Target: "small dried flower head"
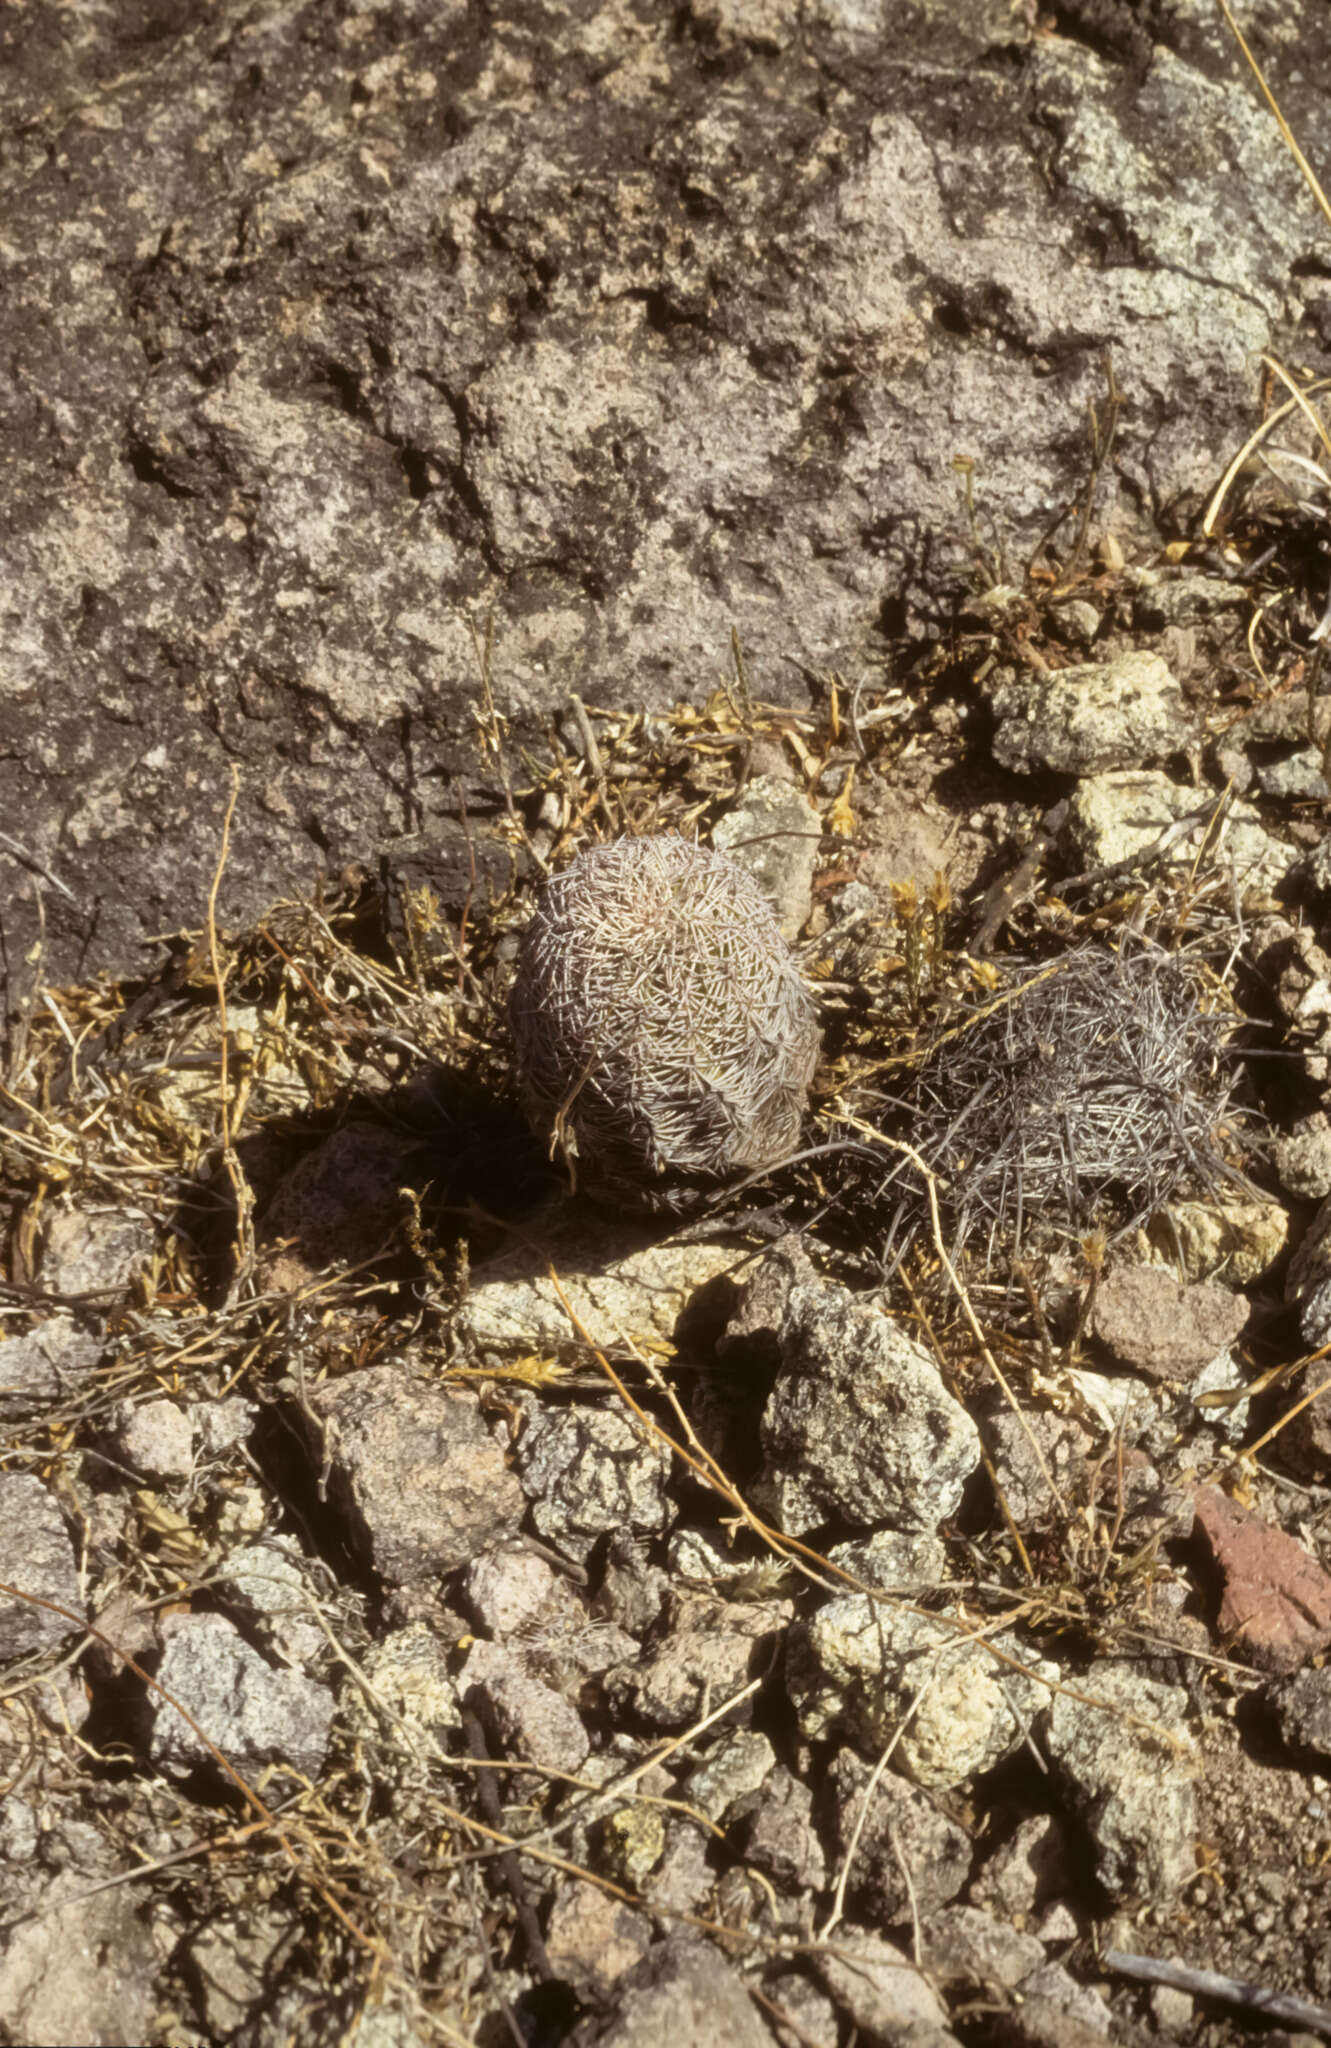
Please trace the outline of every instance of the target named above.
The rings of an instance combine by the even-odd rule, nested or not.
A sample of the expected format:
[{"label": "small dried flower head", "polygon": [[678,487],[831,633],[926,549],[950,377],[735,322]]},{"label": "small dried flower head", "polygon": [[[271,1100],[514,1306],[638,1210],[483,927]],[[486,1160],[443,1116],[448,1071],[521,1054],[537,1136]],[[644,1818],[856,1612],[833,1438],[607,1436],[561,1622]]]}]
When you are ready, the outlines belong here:
[{"label": "small dried flower head", "polygon": [[524,937],[509,1010],[526,1110],[538,1134],[563,1147],[582,1183],[668,1205],[680,1189],[780,1159],[795,1143],[820,1042],[816,1014],[769,904],[752,878],[735,862],[682,838],[634,837],[592,847],[546,885]]}]

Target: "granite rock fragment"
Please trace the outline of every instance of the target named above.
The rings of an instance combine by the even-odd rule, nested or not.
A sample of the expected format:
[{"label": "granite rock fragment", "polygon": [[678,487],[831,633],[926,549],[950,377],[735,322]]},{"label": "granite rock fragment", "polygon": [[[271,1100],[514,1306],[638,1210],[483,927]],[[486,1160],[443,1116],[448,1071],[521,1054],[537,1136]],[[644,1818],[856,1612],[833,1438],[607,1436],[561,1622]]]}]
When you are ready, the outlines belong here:
[{"label": "granite rock fragment", "polygon": [[274,1668],[220,1613],[190,1613],[169,1618],[162,1626],[164,1652],[157,1676],[162,1692],[153,1697],[152,1760],[170,1771],[184,1774],[198,1767],[217,1768],[212,1750],[165,1695],[181,1703],[208,1739],[243,1775],[283,1762],[304,1775],[318,1777],[326,1755],[334,1709],[333,1695],[326,1687],[295,1671]]},{"label": "granite rock fragment", "polygon": [[373,1569],[391,1585],[440,1576],[468,1561],[480,1547],[520,1526],[525,1509],[524,1493],[470,1393],[420,1381],[396,1364],[356,1371],[321,1388],[310,1402],[322,1432],[321,1454],[329,1463],[331,1493],[346,1516],[351,1534]]},{"label": "granite rock fragment", "polygon": [[4,1573],[20,1591],[69,1611],[65,1614],[0,1594],[0,1667],[31,1653],[50,1650],[79,1625],[84,1609],[73,1545],[53,1496],[34,1474],[0,1472],[0,1558],[4,1558]]},{"label": "granite rock fragment", "polygon": [[1198,1751],[1185,1723],[1186,1696],[1179,1688],[1168,1686],[1102,1658],[1075,1687],[1055,1694],[1046,1719],[1046,1742],[1052,1762],[1068,1786],[1091,1837],[1098,1877],[1114,1898],[1155,1897],[1176,1891],[1193,1874],[1197,1813],[1193,1775]]},{"label": "granite rock fragment", "polygon": [[863,1527],[886,1523],[900,1528],[931,1529],[955,1510],[981,1455],[976,1425],[944,1386],[932,1358],[877,1307],[833,1283],[818,1281],[793,1290],[781,1339],[782,1363],[760,1424],[766,1461],[760,1491],[787,1534],[801,1535],[832,1519]]},{"label": "granite rock fragment", "polygon": [[617,1408],[582,1406],[564,1408],[543,1407],[533,1410],[516,1448],[523,1490],[531,1505],[532,1520],[537,1532],[563,1554],[579,1562],[585,1561],[601,1537],[613,1533],[658,1534],[670,1525],[674,1512],[665,1490],[671,1462],[668,1451]]},{"label": "granite rock fragment", "polygon": [[992,695],[997,727],[993,743],[995,758],[1008,769],[1029,772],[1042,768],[1080,775],[1152,765],[1186,748],[1191,732],[1179,684],[1159,655],[1144,650],[1126,653],[1106,662],[1085,664],[1036,674],[1003,674]]}]

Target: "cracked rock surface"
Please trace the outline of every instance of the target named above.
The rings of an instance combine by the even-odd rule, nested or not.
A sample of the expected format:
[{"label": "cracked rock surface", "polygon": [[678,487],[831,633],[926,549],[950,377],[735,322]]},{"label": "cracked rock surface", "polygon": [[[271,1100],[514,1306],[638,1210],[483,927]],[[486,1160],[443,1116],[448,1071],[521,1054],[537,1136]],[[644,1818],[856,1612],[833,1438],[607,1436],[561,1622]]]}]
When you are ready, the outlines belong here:
[{"label": "cracked rock surface", "polygon": [[[1022,556],[1080,484],[1087,403],[1103,396],[1106,346],[1124,399],[1106,510],[1125,533],[1168,538],[1199,504],[1250,400],[1258,352],[1286,336],[1302,361],[1331,327],[1316,219],[1212,8],[1191,4],[1111,32],[1078,24],[1046,36],[1003,0],[812,10],[693,5],[645,17],[621,0],[487,14],[416,0],[331,13],[317,0],[216,0],[177,19],[145,0],[38,28],[15,15],[1,66],[6,289],[0,320],[7,526],[0,576],[6,627],[0,809],[30,840],[8,944],[12,973],[37,928],[28,880],[46,874],[47,979],[123,958],[205,897],[232,760],[242,766],[246,805],[221,899],[224,916],[257,909],[289,881],[431,831],[447,888],[457,807],[432,772],[465,738],[476,675],[468,617],[494,604],[507,707],[534,715],[572,686],[594,701],[617,675],[640,703],[661,704],[719,666],[734,626],[768,695],[799,700],[809,672],[884,666],[894,637],[926,628],[970,554],[951,458],[982,456],[978,490]],[[1313,0],[1301,0],[1263,55],[1310,160],[1331,156],[1331,63]],[[1228,176],[1215,178],[1214,136],[1226,136]]]}]

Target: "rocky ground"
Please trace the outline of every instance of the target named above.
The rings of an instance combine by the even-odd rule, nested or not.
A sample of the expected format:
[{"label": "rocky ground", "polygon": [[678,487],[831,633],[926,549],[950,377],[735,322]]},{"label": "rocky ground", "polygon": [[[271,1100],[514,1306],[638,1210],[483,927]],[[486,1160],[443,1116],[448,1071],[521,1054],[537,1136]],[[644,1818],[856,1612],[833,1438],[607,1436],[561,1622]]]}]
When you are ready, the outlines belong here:
[{"label": "rocky ground", "polygon": [[[1,2026],[14,2042],[646,2041],[1071,2043],[1331,2032],[1331,1394],[1323,1386],[1331,1183],[1320,767],[1304,694],[1221,690],[1247,646],[1236,585],[1180,565],[1133,570],[1097,561],[1067,603],[990,589],[931,682],[790,713],[754,701],[750,676],[666,717],[566,714],[546,758],[498,764],[514,803],[455,897],[363,886],[274,905],[251,930],[183,934],[152,981],[63,988],[15,1022],[1,1153],[10,1218],[0,1383],[9,1447],[0,1487],[6,1565]],[[608,1215],[565,1190],[515,1118],[502,1005],[531,891],[586,836],[645,823],[704,832],[760,875],[821,998],[825,1044],[808,1140],[820,1153],[670,1224]],[[860,1155],[921,1134],[910,1076],[937,1092],[971,1036],[1071,975],[1138,949],[1200,976],[1222,1177],[1187,1175],[1134,1226],[1131,1169],[1094,1196],[1050,1190],[1019,1245],[966,1240],[957,1203],[968,1174],[938,1157],[936,1226],[916,1184],[899,1262],[884,1259],[889,1196]],[[1156,1132],[1148,1075],[1133,1129]]]},{"label": "rocky ground", "polygon": [[[17,2042],[692,2045],[1220,2043],[1331,2030],[1331,878],[1325,671],[1327,434],[1298,403],[1331,334],[1326,230],[1210,5],[888,6],[708,0],[676,10],[209,4],[10,12],[3,82],[4,747],[0,747],[0,2039]],[[591,837],[694,832],[753,868],[819,999],[824,1047],[800,1161],[665,1223],[606,1213],[569,1191],[517,1119],[503,1004],[535,888]],[[1331,162],[1331,59],[1315,6],[1271,2],[1244,21],[1309,155]],[[1124,1028],[1087,1051],[1144,961]]]}]

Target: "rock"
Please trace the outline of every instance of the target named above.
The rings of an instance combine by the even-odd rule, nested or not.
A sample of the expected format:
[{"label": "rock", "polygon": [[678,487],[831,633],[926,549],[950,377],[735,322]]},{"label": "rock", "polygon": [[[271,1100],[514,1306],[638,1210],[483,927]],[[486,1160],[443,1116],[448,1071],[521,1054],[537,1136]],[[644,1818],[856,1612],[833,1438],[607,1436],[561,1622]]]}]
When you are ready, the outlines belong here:
[{"label": "rock", "polygon": [[877,1603],[865,1595],[852,1594],[833,1599],[792,1627],[787,1650],[787,1685],[805,1738],[816,1742],[843,1725],[866,1751],[878,1753],[921,1693],[896,1752],[900,1765],[922,1786],[945,1789],[997,1763],[1023,1740],[1024,1721],[1044,1703],[1045,1691],[1035,1675],[1056,1676],[1055,1666],[1033,1661],[1011,1636],[1000,1635],[989,1646],[940,1619]]},{"label": "rock", "polygon": [[1084,647],[1091,645],[1099,633],[1103,617],[1094,605],[1083,599],[1072,598],[1059,602],[1055,614],[1058,632],[1067,644]]},{"label": "rock", "polygon": [[189,1478],[194,1468],[194,1433],[189,1416],[175,1403],[166,1399],[151,1399],[145,1402],[120,1404],[113,1417],[111,1433],[112,1446],[117,1456],[142,1476],[165,1483]]},{"label": "rock", "polygon": [[1195,1495],[1196,1522],[1211,1550],[1223,1584],[1216,1628],[1232,1649],[1268,1671],[1290,1671],[1331,1643],[1331,1575],[1293,1538],[1233,1504],[1217,1487],[1206,1487]]},{"label": "rock", "polygon": [[1331,1474],[1331,1364],[1325,1359],[1319,1359],[1303,1369],[1290,1383],[1285,1404],[1287,1410],[1303,1400],[1305,1404],[1281,1433],[1278,1442],[1286,1460],[1302,1475],[1316,1483],[1324,1483]]},{"label": "rock", "polygon": [[[1116,1456],[1108,1458],[1100,1469],[1097,1503],[1102,1521],[1109,1528],[1117,1527],[1117,1546],[1124,1556],[1143,1549],[1148,1543],[1184,1538],[1191,1532],[1194,1516],[1192,1499],[1186,1488],[1161,1473],[1141,1448],[1126,1448],[1120,1465]],[[1172,1458],[1167,1461],[1172,1470],[1175,1462]]]},{"label": "rock", "polygon": [[1186,1694],[1144,1677],[1131,1669],[1100,1660],[1075,1684],[1078,1695],[1065,1690],[1054,1695],[1046,1723],[1047,1749],[1091,1835],[1097,1875],[1113,1898],[1152,1898],[1175,1891],[1194,1873],[1197,1817],[1193,1774],[1197,1752],[1185,1726]]},{"label": "rock", "polygon": [[818,813],[801,792],[773,775],[759,775],[749,782],[741,795],[712,829],[713,848],[729,855],[755,879],[771,904],[786,940],[794,941],[810,914],[814,874],[822,828]]},{"label": "rock", "polygon": [[384,1249],[406,1210],[400,1190],[430,1175],[424,1146],[379,1125],[349,1124],[332,1133],[281,1180],[262,1217],[258,1238],[268,1250],[264,1260],[266,1282],[273,1289],[295,1289],[325,1265],[362,1263]]},{"label": "rock", "polygon": [[[572,45],[544,19],[524,25],[519,69],[490,17],[459,17],[442,45],[430,11],[346,17],[315,56],[295,17],[245,19],[219,56],[174,20],[126,89],[113,130],[80,118],[94,80],[120,75],[135,32],[118,13],[92,18],[62,98],[53,44],[24,44],[6,81],[6,129],[25,138],[2,192],[20,227],[3,348],[18,369],[11,435],[12,760],[3,764],[0,801],[65,888],[47,891],[47,981],[96,973],[206,901],[230,755],[239,756],[258,825],[237,833],[220,912],[229,923],[275,899],[285,879],[393,849],[414,732],[464,762],[469,608],[494,597],[500,706],[530,728],[577,690],[664,707],[724,661],[732,622],[763,697],[800,702],[810,674],[876,672],[898,638],[936,619],[972,553],[945,447],[977,450],[985,506],[1000,506],[1016,561],[1084,482],[1086,404],[1104,397],[1099,337],[1114,334],[1125,409],[1095,522],[1153,548],[1184,522],[1254,402],[1251,367],[1287,315],[1317,349],[1315,286],[1303,273],[1317,245],[1291,163],[1269,149],[1269,118],[1207,25],[1155,59],[1132,21],[1115,47],[1041,37],[1001,6],[969,11],[956,36],[935,8],[914,16],[901,48],[846,0],[823,0],[807,23],[788,0],[695,0],[685,34],[611,13]],[[1210,179],[1178,177],[1218,132],[1235,138],[1215,275],[1202,250],[1218,233]],[[270,86],[220,160],[209,147],[258,65]],[[465,893],[467,836],[449,816],[438,878]],[[23,963],[38,927],[24,877],[6,951]],[[946,63],[962,72],[962,116],[920,85]],[[454,256],[441,291],[428,237],[445,212]],[[308,278],[300,322],[288,323],[292,247]],[[808,157],[819,137],[818,176],[789,188],[779,167]],[[1090,249],[1097,222],[1123,221],[1114,261]],[[1290,37],[1315,45],[1316,10],[1299,0]],[[983,222],[956,211],[955,192],[986,189]],[[673,233],[683,176],[692,194],[689,236]],[[532,326],[530,277],[558,314]],[[170,233],[170,276],[144,268]],[[926,299],[906,274],[928,252]],[[243,276],[228,261],[248,232]],[[882,506],[910,508],[884,531]]]},{"label": "rock", "polygon": [[774,1374],[780,1365],[782,1337],[790,1314],[791,1298],[797,1288],[818,1282],[815,1269],[798,1233],[787,1233],[775,1241],[749,1270],[740,1289],[739,1298],[715,1344],[718,1358],[723,1364],[744,1364],[754,1371]]},{"label": "rock", "polygon": [[640,1891],[662,1858],[666,1837],[666,1829],[661,1809],[657,1805],[640,1802],[630,1806],[620,1806],[599,1826],[598,1859],[603,1873],[617,1883]]},{"label": "rock", "polygon": [[814,1282],[793,1291],[782,1339],[782,1365],[760,1424],[766,1463],[760,1492],[786,1533],[799,1536],[832,1519],[863,1526],[887,1522],[906,1528],[932,1528],[957,1508],[967,1479],[980,1461],[979,1435],[971,1419],[946,1390],[929,1355],[878,1309],[830,1282]]},{"label": "rock", "polygon": [[1289,1133],[1277,1134],[1273,1144],[1273,1161],[1282,1187],[1290,1194],[1300,1199],[1321,1201],[1331,1193],[1331,1119],[1322,1110],[1297,1122]]},{"label": "rock", "polygon": [[707,1861],[709,1838],[691,1821],[675,1819],[663,1828],[663,1847],[654,1870],[645,1874],[639,1888],[665,1913],[699,1912],[711,1895],[716,1875]]},{"label": "rock", "polygon": [[969,1897],[972,1904],[986,1906],[1010,1920],[1019,1915],[1029,1920],[1068,1886],[1070,1850],[1066,1830],[1056,1816],[1040,1814],[1021,1821],[1010,1838],[989,1856],[970,1888]]},{"label": "rock", "polygon": [[[672,1582],[670,1574],[648,1561],[630,1533],[622,1532],[609,1537],[601,1580],[592,1600],[593,1615],[636,1636],[647,1633],[660,1615]],[[687,1579],[691,1575],[711,1579],[710,1570],[693,1573],[690,1559],[671,1554],[671,1571]]]},{"label": "rock", "polygon": [[685,1798],[714,1822],[723,1821],[733,1805],[748,1795],[758,1792],[772,1772],[776,1762],[775,1752],[766,1736],[748,1729],[736,1729],[725,1736],[691,1772],[685,1781]]},{"label": "rock", "polygon": [[185,1774],[199,1767],[217,1769],[212,1753],[165,1695],[180,1703],[211,1742],[243,1776],[273,1764],[285,1764],[306,1775],[317,1778],[326,1756],[334,1705],[330,1691],[298,1672],[273,1668],[222,1614],[201,1613],[172,1616],[162,1624],[164,1652],[157,1676],[162,1692],[152,1694],[153,1727],[149,1750],[154,1762],[172,1772]]},{"label": "rock", "polygon": [[[418,1737],[426,1753],[436,1743],[451,1754],[461,1736],[461,1712],[457,1685],[451,1673],[447,1649],[425,1622],[414,1622],[384,1636],[367,1651],[363,1668],[375,1695],[406,1729],[410,1740]],[[361,1739],[381,1739],[395,1746],[401,1742],[401,1727],[385,1728],[383,1715],[353,1679],[343,1687],[340,1712],[350,1731]]]},{"label": "rock", "polygon": [[1125,1443],[1134,1443],[1143,1436],[1168,1406],[1157,1388],[1144,1387],[1140,1379],[1119,1375],[1113,1376],[1079,1367],[1070,1367],[1060,1371],[1056,1384],[1067,1391],[1082,1421],[1096,1434],[1121,1434]]},{"label": "rock", "polygon": [[526,1509],[522,1490],[485,1423],[472,1394],[418,1381],[397,1364],[357,1371],[319,1389],[310,1399],[323,1434],[322,1454],[329,1464],[332,1493],[369,1565],[391,1585],[441,1575],[459,1567],[487,1543],[518,1528]]},{"label": "rock", "polygon": [[535,1407],[516,1447],[523,1488],[537,1532],[563,1554],[580,1562],[587,1558],[600,1537],[613,1531],[656,1535],[668,1526],[674,1514],[665,1492],[671,1462],[668,1451],[616,1408],[580,1406],[564,1408]]},{"label": "rock", "polygon": [[228,2036],[244,2023],[277,1976],[299,1930],[296,1921],[279,1919],[261,1907],[245,1912],[221,1913],[208,1920],[188,1943],[187,1968],[195,1980],[200,2017],[213,2039]]},{"label": "rock", "polygon": [[67,1400],[81,1389],[96,1371],[104,1347],[101,1342],[78,1327],[71,1319],[55,1316],[37,1324],[31,1331],[0,1341],[0,1423],[33,1417]]},{"label": "rock", "polygon": [[1179,684],[1159,655],[1137,650],[1106,661],[1039,673],[1002,672],[991,697],[997,725],[993,743],[994,757],[1006,768],[1028,773],[1041,768],[1080,775],[1149,765],[1185,750],[1192,735]]},{"label": "rock", "polygon": [[792,1972],[766,1981],[765,1988],[773,2004],[792,2024],[784,2027],[771,2011],[767,2016],[779,2048],[838,2048],[841,2037],[836,2006],[824,1991],[805,1977]]},{"label": "rock", "polygon": [[1136,571],[1131,579],[1135,592],[1133,608],[1133,623],[1145,632],[1157,632],[1168,626],[1198,623],[1243,607],[1243,585],[1239,582],[1189,573],[1167,576],[1153,569]]},{"label": "rock", "polygon": [[1014,1990],[1047,1962],[1041,1942],[1031,1935],[1019,1932],[995,1916],[972,1905],[951,1905],[921,1918],[921,1936],[924,1965],[940,1982],[966,1984],[991,1992]]},{"label": "rock", "polygon": [[923,1975],[904,1952],[880,1936],[848,1923],[837,1929],[834,1944],[814,1954],[812,1964],[833,1999],[859,2031],[859,2037],[875,2048],[902,2048],[923,2035],[923,2028],[945,2029],[946,2012]]},{"label": "rock", "polygon": [[238,1547],[228,1553],[218,1574],[219,1587],[240,1603],[247,1612],[259,1619],[262,1638],[279,1662],[305,1666],[329,1651],[328,1639],[314,1615],[312,1597],[299,1550],[292,1539],[275,1536],[265,1543]]},{"label": "rock", "polygon": [[545,1933],[546,1950],[556,1975],[566,1978],[581,1990],[604,1995],[630,1969],[644,1958],[651,1944],[653,1932],[649,1918],[584,1880],[572,1878],[560,1882]]},{"label": "rock", "polygon": [[85,1610],[73,1546],[57,1504],[38,1478],[26,1473],[2,1473],[0,1481],[0,1570],[18,1590],[69,1611],[64,1615],[0,1593],[0,1668],[28,1654],[47,1652],[80,1626]]},{"label": "rock", "polygon": [[1324,895],[1331,892],[1331,835],[1324,835],[1300,864],[1300,873],[1315,892]]},{"label": "rock", "polygon": [[220,1457],[235,1444],[245,1441],[252,1433],[258,1414],[257,1405],[238,1396],[230,1396],[226,1398],[202,1400],[192,1404],[190,1415],[200,1459]]},{"label": "rock", "polygon": [[493,1639],[504,1641],[522,1632],[551,1631],[558,1635],[587,1624],[586,1610],[567,1578],[520,1540],[503,1540],[473,1559],[466,1569],[462,1583],[463,1595],[477,1628]]},{"label": "rock", "polygon": [[1079,1984],[1061,1964],[1049,1963],[1026,1979],[1021,1988],[1021,2002],[1001,2015],[994,2038],[1006,2048],[1094,2048],[1111,2037],[1112,2012],[1098,1993]]},{"label": "rock", "polygon": [[475,1643],[457,1682],[464,1699],[473,1686],[478,1691],[500,1753],[514,1762],[530,1762],[557,1773],[576,1775],[590,1753],[590,1742],[581,1719],[574,1706],[534,1674],[520,1652],[499,1643]]},{"label": "rock", "polygon": [[1291,1259],[1286,1276],[1285,1299],[1298,1307],[1303,1335],[1311,1348],[1319,1348],[1327,1339],[1321,1332],[1331,1332],[1331,1197],[1320,1206]]},{"label": "rock", "polygon": [[1185,2035],[1191,2030],[1195,2016],[1195,2003],[1190,1994],[1174,1986],[1161,1984],[1153,1987],[1148,1999],[1153,2025],[1167,2040]]},{"label": "rock", "polygon": [[888,1770],[880,1775],[866,1810],[865,1801],[873,1769],[851,1749],[839,1750],[827,1776],[834,1807],[834,1834],[838,1870],[854,1846],[854,1859],[848,1874],[848,1894],[871,1925],[890,1926],[909,1919],[913,1894],[915,1911],[927,1915],[956,1897],[967,1881],[972,1863],[972,1842],[964,1829],[942,1811],[936,1798]]},{"label": "rock", "polygon": [[745,1568],[732,1558],[702,1529],[673,1530],[667,1542],[668,1584],[671,1576],[681,1579],[697,1589],[714,1590],[742,1575]]},{"label": "rock", "polygon": [[1289,1751],[1299,1759],[1317,1766],[1325,1773],[1331,1762],[1331,1666],[1314,1670],[1306,1670],[1267,1688],[1266,1697],[1274,1711],[1282,1739]]},{"label": "rock", "polygon": [[1251,1403],[1245,1392],[1247,1382],[1232,1353],[1224,1351],[1191,1380],[1188,1393],[1201,1417],[1228,1442],[1240,1443],[1247,1432]]},{"label": "rock", "polygon": [[[1159,770],[1125,768],[1083,779],[1070,801],[1064,832],[1072,855],[1082,868],[1115,865],[1149,849],[1167,829],[1196,810],[1203,815],[1172,843],[1165,866],[1192,866],[1209,823],[1208,792],[1175,784]],[[1208,858],[1232,869],[1240,888],[1270,892],[1295,860],[1295,850],[1270,837],[1252,806],[1237,801],[1231,805],[1218,838],[1213,837]]]},{"label": "rock", "polygon": [[1153,1219],[1148,1227],[1151,1245],[1163,1262],[1172,1263],[1181,1250],[1184,1278],[1195,1282],[1218,1276],[1241,1287],[1261,1278],[1279,1259],[1288,1240],[1289,1216],[1283,1203],[1258,1199],[1249,1201],[1228,1200],[1214,1203],[1173,1200],[1163,1214]]},{"label": "rock", "polygon": [[477,1268],[466,1301],[454,1319],[454,1340],[468,1351],[564,1351],[583,1343],[549,1274],[551,1264],[559,1276],[559,1286],[591,1342],[609,1350],[621,1347],[628,1337],[655,1343],[673,1342],[680,1316],[699,1289],[731,1269],[738,1262],[735,1244],[678,1243],[642,1244],[640,1233],[607,1224],[578,1205],[575,1216],[542,1237],[540,1247],[522,1244]]},{"label": "rock", "polygon": [[0,1950],[0,2025],[11,2040],[40,2048],[66,2048],[73,2042],[88,2048],[116,2048],[149,2040],[159,1999],[155,1981],[161,1960],[150,1932],[147,1909],[130,1886],[86,1894],[102,1873],[71,1868],[43,1884],[29,1879],[23,1913],[8,1923]]},{"label": "rock", "polygon": [[1079,1939],[1081,1930],[1076,1918],[1066,1903],[1060,1899],[1047,1909],[1040,1917],[1036,1931],[1043,1946],[1047,1948],[1065,1945]]},{"label": "rock", "polygon": [[151,1259],[156,1246],[156,1232],[145,1216],[121,1209],[90,1211],[73,1209],[58,1211],[47,1225],[40,1267],[41,1283],[46,1292],[63,1297],[104,1296],[106,1306],[128,1289],[133,1278]]},{"label": "rock", "polygon": [[1250,1305],[1214,1280],[1183,1284],[1159,1266],[1119,1264],[1101,1282],[1094,1303],[1094,1332],[1117,1363],[1162,1379],[1188,1380],[1213,1362],[1243,1332]]},{"label": "rock", "polygon": [[[988,1446],[1002,1500],[1017,1527],[1023,1530],[1049,1516],[1058,1506],[1045,1466],[1059,1490],[1065,1505],[1082,1494],[1092,1440],[1072,1418],[1040,1410],[1027,1410],[1022,1417],[1005,1407],[994,1414],[987,1427]],[[1034,1446],[1038,1445],[1044,1460],[1043,1468]]]},{"label": "rock", "polygon": [[783,1893],[822,1890],[828,1878],[824,1853],[812,1821],[813,1793],[781,1765],[777,1767],[758,1799],[756,1806],[741,1827],[742,1852],[746,1863],[767,1873]]},{"label": "rock", "polygon": [[1325,802],[1331,792],[1322,770],[1322,755],[1320,749],[1308,747],[1280,760],[1256,763],[1254,780],[1262,794],[1271,800],[1291,802]]},{"label": "rock", "polygon": [[750,1603],[719,1600],[702,1594],[674,1593],[643,1655],[633,1663],[612,1668],[604,1680],[612,1704],[621,1709],[626,1705],[656,1727],[678,1728],[740,1690],[750,1678],[769,1669],[777,1639],[792,1613],[789,1602]]},{"label": "rock", "polygon": [[568,2048],[660,2048],[666,2041],[674,2048],[714,2048],[721,2041],[729,2048],[772,2048],[771,2038],[739,1976],[711,1946],[691,1937],[672,1935],[648,1952],[641,1962],[618,1979],[610,2013],[583,2018],[568,2038]]},{"label": "rock", "polygon": [[936,1585],[947,1578],[947,1547],[934,1529],[879,1530],[867,1538],[833,1546],[827,1553],[829,1561],[865,1584],[881,1590],[908,1593]]}]

